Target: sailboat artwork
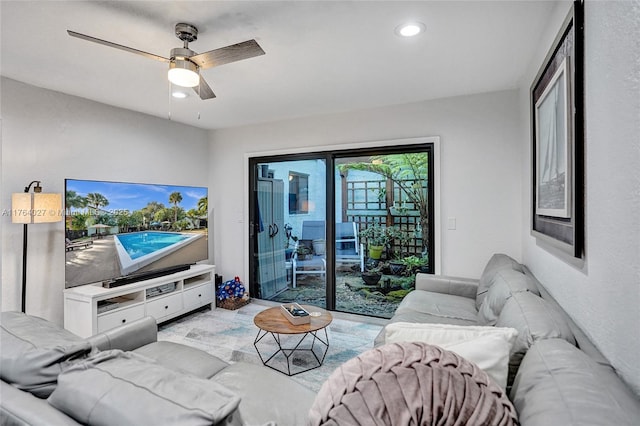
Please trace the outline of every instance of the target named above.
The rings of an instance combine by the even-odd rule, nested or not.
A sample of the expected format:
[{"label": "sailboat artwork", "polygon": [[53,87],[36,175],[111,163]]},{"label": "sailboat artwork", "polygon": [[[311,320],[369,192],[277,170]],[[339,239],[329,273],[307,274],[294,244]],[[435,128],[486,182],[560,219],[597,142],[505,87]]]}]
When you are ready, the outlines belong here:
[{"label": "sailboat artwork", "polygon": [[566,57],[556,71],[536,104],[536,166],[536,214],[561,218],[570,218],[570,192],[571,186],[568,178],[570,174],[568,156],[569,151],[568,102],[567,104],[568,92],[567,59]]}]

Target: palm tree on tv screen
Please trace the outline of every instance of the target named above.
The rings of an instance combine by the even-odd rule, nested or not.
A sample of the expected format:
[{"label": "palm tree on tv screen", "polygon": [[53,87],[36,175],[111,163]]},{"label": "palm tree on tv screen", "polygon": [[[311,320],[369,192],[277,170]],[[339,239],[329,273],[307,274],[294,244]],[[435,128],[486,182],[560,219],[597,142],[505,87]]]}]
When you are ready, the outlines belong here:
[{"label": "palm tree on tv screen", "polygon": [[202,216],[207,216],[208,208],[208,197],[203,197],[198,200],[198,201],[197,205],[199,213]]},{"label": "palm tree on tv screen", "polygon": [[174,192],[170,194],[169,198],[169,202],[173,204],[174,204],[174,222],[177,222],[178,206],[179,203],[183,200],[182,196],[180,192]]},{"label": "palm tree on tv screen", "polygon": [[74,191],[68,190],[65,194],[65,209],[68,216],[70,216],[72,212],[72,208],[79,209],[87,206],[87,199],[81,196]]},{"label": "palm tree on tv screen", "polygon": [[[157,211],[158,212],[165,209],[165,206],[161,203],[153,201],[147,204],[144,208],[140,210],[142,214],[143,218],[143,225],[150,226],[155,219]],[[148,223],[145,221],[148,220]]]},{"label": "palm tree on tv screen", "polygon": [[97,216],[99,208],[109,205],[108,199],[103,195],[99,193],[88,193],[86,197],[86,205],[95,209],[95,213]]}]

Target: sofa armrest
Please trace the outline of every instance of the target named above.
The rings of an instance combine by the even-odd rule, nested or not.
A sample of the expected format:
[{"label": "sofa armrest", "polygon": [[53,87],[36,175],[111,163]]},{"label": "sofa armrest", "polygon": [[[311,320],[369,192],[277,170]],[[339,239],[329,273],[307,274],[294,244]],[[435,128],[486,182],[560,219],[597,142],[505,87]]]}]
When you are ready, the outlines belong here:
[{"label": "sofa armrest", "polygon": [[28,392],[20,390],[18,388],[3,381],[0,381],[0,394],[2,397],[0,400],[0,424],[10,426],[51,426],[49,425],[64,426],[68,425],[77,426],[81,425],[70,417],[48,404],[46,399],[42,399],[35,396]]},{"label": "sofa armrest", "polygon": [[88,339],[92,346],[100,350],[119,349],[125,351],[130,351],[150,343],[157,341],[157,324],[155,319],[149,315],[140,319],[122,325],[90,337]]},{"label": "sofa armrest", "polygon": [[475,300],[478,287],[478,280],[465,278],[436,275],[422,273],[418,273],[416,276],[416,281],[415,286],[416,290],[430,291],[433,292],[461,296]]}]

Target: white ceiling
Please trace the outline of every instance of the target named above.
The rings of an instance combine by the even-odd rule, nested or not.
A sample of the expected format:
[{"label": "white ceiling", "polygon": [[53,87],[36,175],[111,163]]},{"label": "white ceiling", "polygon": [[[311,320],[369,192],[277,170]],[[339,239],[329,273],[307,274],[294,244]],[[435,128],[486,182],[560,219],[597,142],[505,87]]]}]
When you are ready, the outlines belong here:
[{"label": "white ceiling", "polygon": [[[50,89],[208,129],[228,127],[306,116],[331,113],[518,87],[531,64],[531,57],[555,2],[537,1],[354,1],[12,1],[1,0],[0,4],[1,26],[1,74],[6,77]],[[65,33],[68,29],[167,57],[170,50],[183,44],[173,35],[176,22],[191,23],[199,29],[199,38],[189,46],[198,53],[255,38],[265,51],[266,55],[201,71],[218,98],[202,101],[193,92],[184,100],[171,99],[166,74],[169,65],[126,52],[70,37]],[[412,40],[394,35],[395,27],[408,19],[426,23],[427,31]]]}]

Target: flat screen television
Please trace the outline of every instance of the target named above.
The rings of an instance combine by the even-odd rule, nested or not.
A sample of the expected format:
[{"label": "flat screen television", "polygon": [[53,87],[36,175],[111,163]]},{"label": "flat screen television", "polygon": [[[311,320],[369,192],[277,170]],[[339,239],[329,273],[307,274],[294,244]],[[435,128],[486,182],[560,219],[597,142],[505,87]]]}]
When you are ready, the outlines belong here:
[{"label": "flat screen television", "polygon": [[65,288],[95,283],[110,287],[186,269],[192,264],[208,259],[208,189],[203,187],[65,179]]}]

